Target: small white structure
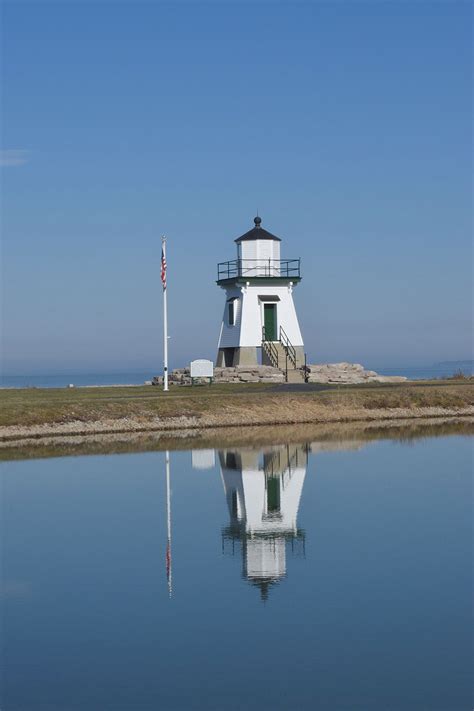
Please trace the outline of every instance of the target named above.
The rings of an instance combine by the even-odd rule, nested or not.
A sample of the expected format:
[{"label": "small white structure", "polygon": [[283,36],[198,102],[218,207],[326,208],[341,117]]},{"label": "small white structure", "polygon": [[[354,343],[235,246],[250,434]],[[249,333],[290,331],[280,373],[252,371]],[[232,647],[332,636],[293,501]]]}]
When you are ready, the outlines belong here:
[{"label": "small white structure", "polygon": [[262,349],[262,363],[282,367],[288,357],[293,367],[301,367],[304,362],[304,346],[293,300],[293,288],[300,280],[300,259],[280,259],[280,239],[261,227],[261,217],[255,217],[253,229],[236,239],[238,259],[218,264],[218,285],[225,290],[226,299],[218,346],[217,366],[228,367],[239,365],[257,365],[259,361],[258,349]]},{"label": "small white structure", "polygon": [[193,383],[195,378],[208,378],[212,382],[214,375],[214,366],[212,361],[204,359],[196,359],[190,363],[190,376]]},{"label": "small white structure", "polygon": [[304,540],[304,534],[297,526],[297,516],[307,465],[307,449],[301,445],[284,445],[258,450],[251,449],[234,451],[220,449],[219,454],[222,479],[230,516],[230,524],[224,532],[224,538],[240,541],[242,548],[244,576],[253,584],[259,587],[263,600],[267,596],[269,587],[286,576],[286,541]]},{"label": "small white structure", "polygon": [[214,374],[214,369],[213,362],[209,360],[203,359],[196,359],[190,363],[190,374],[191,378],[205,377],[209,378],[213,378]]},{"label": "small white structure", "polygon": [[212,469],[215,465],[215,449],[192,449],[192,468],[200,470]]}]

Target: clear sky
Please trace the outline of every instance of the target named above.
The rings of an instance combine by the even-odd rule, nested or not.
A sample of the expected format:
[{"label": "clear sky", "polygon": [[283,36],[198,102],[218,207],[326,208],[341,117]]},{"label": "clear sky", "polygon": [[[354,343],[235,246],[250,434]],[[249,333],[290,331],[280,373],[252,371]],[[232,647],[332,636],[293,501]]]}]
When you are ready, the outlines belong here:
[{"label": "clear sky", "polygon": [[3,372],[34,373],[67,369],[96,370],[162,367],[160,234],[168,235],[170,330],[170,366],[181,366],[194,357],[215,357],[225,294],[216,285],[216,262],[235,258],[234,239],[251,227],[257,207],[265,227],[282,238],[282,257],[302,257],[303,280],[294,293],[309,362],[348,360],[366,364],[409,365],[470,357],[471,282],[471,41],[471,2],[389,2],[66,2],[3,2],[2,120],[3,208]]}]

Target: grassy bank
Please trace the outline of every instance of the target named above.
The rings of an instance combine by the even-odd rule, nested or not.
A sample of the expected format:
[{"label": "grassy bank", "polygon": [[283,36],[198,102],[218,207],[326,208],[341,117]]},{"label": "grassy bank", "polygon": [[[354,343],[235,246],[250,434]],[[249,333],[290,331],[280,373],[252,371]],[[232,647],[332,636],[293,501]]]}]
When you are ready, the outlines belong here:
[{"label": "grassy bank", "polygon": [[175,387],[165,394],[161,389],[149,387],[5,390],[0,392],[0,441],[19,437],[55,434],[84,434],[98,432],[140,431],[208,427],[337,422],[397,418],[456,416],[474,413],[474,382],[433,381],[387,385],[374,384],[357,386],[326,387],[315,390],[309,387],[291,391],[282,386],[250,385],[223,385],[208,387],[184,388]]}]

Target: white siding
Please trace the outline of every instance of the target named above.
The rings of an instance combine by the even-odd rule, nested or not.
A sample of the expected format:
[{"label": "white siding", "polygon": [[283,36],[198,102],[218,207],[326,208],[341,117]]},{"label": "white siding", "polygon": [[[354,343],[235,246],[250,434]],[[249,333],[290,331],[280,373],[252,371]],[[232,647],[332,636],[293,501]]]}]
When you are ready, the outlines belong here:
[{"label": "white siding", "polygon": [[270,276],[274,277],[279,275],[279,265],[274,260],[279,260],[280,250],[280,243],[273,240],[251,240],[240,243],[241,247],[238,251],[242,256],[242,275],[252,277],[261,276]]},{"label": "white siding", "polygon": [[257,285],[250,285],[242,296],[242,304],[240,324],[240,347],[250,347],[261,346],[263,321],[263,305],[266,296],[278,296],[280,300],[276,303],[277,313],[277,332],[281,325],[286,332],[293,346],[303,346],[303,341],[292,296],[287,286]]},{"label": "white siding", "polygon": [[[226,295],[225,300],[224,311],[222,323],[221,333],[219,341],[218,348],[235,347],[239,347],[241,326],[242,308],[241,292],[239,288],[235,287],[230,288],[225,290]],[[231,326],[228,323],[228,299],[234,298],[234,315],[235,325]]]},{"label": "white siding", "polygon": [[244,242],[240,243],[241,247],[241,255],[243,260],[255,260],[257,257],[257,241],[254,240],[244,241]]},{"label": "white siding", "polygon": [[231,490],[236,490],[240,501],[240,509],[245,519],[247,532],[283,532],[297,529],[297,517],[306,471],[306,461],[301,451],[301,458],[305,463],[299,466],[292,466],[290,470],[285,468],[280,477],[280,516],[277,520],[264,517],[267,511],[265,474],[263,469],[259,467],[257,462],[252,466],[240,464],[239,469],[228,469],[221,464],[221,474],[226,496]]},{"label": "white siding", "polygon": [[273,241],[269,240],[261,240],[257,242],[257,253],[260,260],[264,260],[273,259]]}]

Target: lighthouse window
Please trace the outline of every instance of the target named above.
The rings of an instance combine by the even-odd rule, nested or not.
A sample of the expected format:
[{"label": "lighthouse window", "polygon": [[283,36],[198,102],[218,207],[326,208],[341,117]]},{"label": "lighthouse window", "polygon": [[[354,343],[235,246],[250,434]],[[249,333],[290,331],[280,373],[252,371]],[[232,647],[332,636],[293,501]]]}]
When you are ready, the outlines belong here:
[{"label": "lighthouse window", "polygon": [[235,300],[233,299],[228,301],[228,322],[229,326],[234,326],[235,324],[236,309],[235,308]]}]

